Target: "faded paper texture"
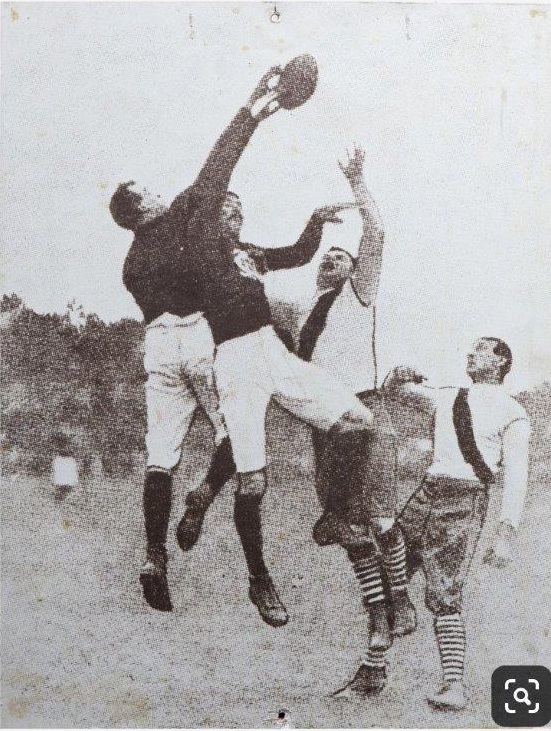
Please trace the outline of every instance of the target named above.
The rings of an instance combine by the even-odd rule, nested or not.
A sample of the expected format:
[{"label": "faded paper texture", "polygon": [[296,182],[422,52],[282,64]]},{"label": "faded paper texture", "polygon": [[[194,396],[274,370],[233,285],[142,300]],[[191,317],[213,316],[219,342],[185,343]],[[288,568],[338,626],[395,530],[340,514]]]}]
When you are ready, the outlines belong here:
[{"label": "faded paper texture", "polygon": [[[500,665],[550,665],[551,313],[549,298],[551,242],[551,10],[545,5],[446,5],[295,3],[261,3],[79,3],[2,3],[2,293],[2,726],[7,727],[494,727],[490,712],[490,675]],[[213,432],[194,386],[178,371],[191,423],[178,466],[152,464],[159,485],[173,471],[171,516],[166,544],[172,612],[155,611],[143,597],[146,540],[141,497],[147,459],[144,350],[158,356],[164,346],[144,345],[144,315],[122,281],[133,232],[115,225],[108,205],[120,182],[135,181],[169,202],[194,182],[212,148],[266,70],[307,52],[317,61],[318,87],[302,107],[279,110],[258,124],[230,179],[242,205],[242,240],[269,249],[294,243],[315,209],[355,199],[342,165],[364,150],[363,177],[381,215],[384,242],[378,294],[369,280],[351,280],[376,296],[376,332],[364,331],[375,342],[377,387],[396,364],[415,367],[433,388],[471,385],[464,368],[471,344],[488,335],[509,344],[514,362],[501,390],[513,397],[487,451],[510,464],[513,525],[522,507],[522,446],[509,458],[508,423],[530,420],[528,490],[518,529],[502,518],[503,475],[500,471],[465,581],[461,606],[438,610],[441,617],[462,617],[467,637],[462,678],[467,699],[444,711],[425,699],[441,687],[441,663],[422,571],[413,575],[408,590],[417,614],[417,628],[383,652],[384,687],[332,697],[366,662],[374,617],[344,549],[317,546],[311,531],[322,512],[316,493],[312,429],[280,407],[298,410],[296,398],[270,405],[266,422],[267,485],[261,511],[265,561],[290,620],[281,627],[268,626],[249,598],[249,573],[234,524],[234,491],[257,489],[247,476],[230,479],[208,509],[198,543],[182,553],[174,535],[189,493],[204,481],[214,449]],[[319,265],[329,250],[357,256],[366,205],[341,212],[342,224],[325,219],[320,246],[299,266],[272,272],[261,250],[240,251],[230,277],[245,278],[255,298],[265,285],[278,333],[293,351],[313,306]],[[432,459],[433,428],[427,414],[388,401],[387,410],[397,435],[397,491],[391,521],[418,488]],[[235,304],[211,269],[194,260],[184,275],[194,280],[212,329]],[[262,353],[246,339],[241,352],[247,366],[233,373],[243,390],[269,350],[298,370],[296,359],[270,341]],[[253,396],[228,422],[232,442],[263,440],[262,430],[238,432],[258,406]],[[516,534],[510,561],[484,561],[502,525]],[[342,319],[331,353],[349,376],[350,349],[336,347],[355,328]],[[433,515],[434,531],[447,552],[458,518]],[[472,406],[476,440],[494,402]],[[218,369],[226,368],[219,358],[236,344],[225,331],[216,339]],[[378,433],[391,433],[370,396],[357,409],[374,409]],[[370,348],[353,363],[359,375],[369,372]],[[375,508],[368,516],[347,523],[375,531]],[[261,474],[262,456],[252,466],[242,458],[240,472]],[[179,432],[156,401],[162,429]],[[236,395],[225,369],[225,407]],[[187,365],[189,343],[183,336],[178,357]],[[193,240],[217,254],[205,232]],[[154,334],[174,332],[174,322],[164,320]],[[252,522],[244,520],[240,530],[254,542]],[[331,378],[313,401],[332,392]],[[344,384],[350,394],[373,387]],[[261,331],[245,323],[241,336]],[[314,388],[309,374],[300,388]],[[351,487],[341,478],[341,496]]]}]

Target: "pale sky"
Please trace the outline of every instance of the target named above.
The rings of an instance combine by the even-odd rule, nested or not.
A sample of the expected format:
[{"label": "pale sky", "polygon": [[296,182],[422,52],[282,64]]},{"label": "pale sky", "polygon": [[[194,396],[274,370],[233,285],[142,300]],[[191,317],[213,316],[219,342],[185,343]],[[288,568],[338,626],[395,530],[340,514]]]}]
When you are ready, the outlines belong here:
[{"label": "pale sky", "polygon": [[[399,361],[418,365],[438,384],[462,380],[465,348],[480,334],[505,338],[517,356],[509,384],[512,391],[551,377],[551,31],[551,9],[541,6],[278,3],[282,22],[271,24],[269,3],[2,4],[2,291],[17,291],[36,311],[62,311],[71,298],[108,320],[141,315],[121,283],[121,269],[132,235],[113,225],[107,205],[118,182],[133,178],[170,198],[192,182],[210,148],[265,69],[307,51],[316,56],[320,82],[312,99],[297,111],[277,114],[258,130],[238,166],[231,187],[242,196],[245,214],[244,239],[263,245],[284,245],[294,241],[315,206],[350,197],[337,163],[347,144],[358,142],[366,148],[366,179],[379,205],[387,233],[379,306],[379,357],[382,371]],[[317,258],[312,266],[271,277],[268,290],[288,299],[311,292]],[[335,244],[357,249],[359,214],[350,212],[343,227],[328,227],[321,251]]]}]

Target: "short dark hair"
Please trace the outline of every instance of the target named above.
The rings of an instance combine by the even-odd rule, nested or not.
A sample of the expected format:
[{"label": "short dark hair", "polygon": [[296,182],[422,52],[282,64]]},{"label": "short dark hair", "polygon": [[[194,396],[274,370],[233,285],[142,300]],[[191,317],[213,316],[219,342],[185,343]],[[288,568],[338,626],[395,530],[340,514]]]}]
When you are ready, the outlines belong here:
[{"label": "short dark hair", "polygon": [[484,337],[481,339],[494,343],[493,353],[506,360],[500,367],[500,381],[503,382],[505,377],[511,370],[513,359],[512,352],[508,344],[500,338],[492,337]]},{"label": "short dark hair", "polygon": [[124,229],[134,230],[138,224],[140,212],[139,205],[141,198],[139,194],[134,191],[130,190],[130,187],[135,184],[135,181],[130,181],[120,184],[111,199],[109,207],[112,216],[115,222]]},{"label": "short dark hair", "polygon": [[348,256],[352,262],[353,266],[355,267],[357,263],[357,257],[355,257],[347,250],[341,247],[337,246],[331,246],[328,251],[332,251],[334,250],[343,252],[348,255]]}]

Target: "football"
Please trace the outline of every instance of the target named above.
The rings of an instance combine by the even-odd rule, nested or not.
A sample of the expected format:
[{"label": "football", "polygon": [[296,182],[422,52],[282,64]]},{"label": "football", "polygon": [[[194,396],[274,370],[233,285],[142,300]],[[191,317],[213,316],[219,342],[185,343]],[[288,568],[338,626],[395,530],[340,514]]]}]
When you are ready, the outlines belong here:
[{"label": "football", "polygon": [[282,71],[277,87],[279,105],[285,109],[293,109],[305,103],[313,94],[317,85],[318,73],[317,63],[314,57],[308,54],[304,54],[296,57],[286,64]]}]

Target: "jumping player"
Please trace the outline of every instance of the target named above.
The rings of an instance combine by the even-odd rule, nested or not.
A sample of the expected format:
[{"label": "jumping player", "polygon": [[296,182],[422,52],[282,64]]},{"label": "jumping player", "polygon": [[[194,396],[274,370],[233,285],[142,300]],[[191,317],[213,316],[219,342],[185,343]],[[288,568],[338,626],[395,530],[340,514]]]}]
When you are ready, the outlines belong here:
[{"label": "jumping player", "polygon": [[412,368],[399,367],[394,370],[388,383],[388,394],[434,416],[434,457],[421,485],[408,501],[399,518],[408,550],[408,566],[412,572],[421,565],[426,579],[426,604],[434,616],[434,626],[442,664],[443,684],[440,690],[426,699],[430,705],[441,710],[462,710],[467,703],[463,682],[465,632],[462,616],[462,590],[487,512],[490,485],[495,481],[498,471],[503,468],[503,492],[498,528],[492,547],[485,556],[485,561],[499,568],[506,566],[514,555],[514,538],[521,519],[527,488],[530,424],[524,408],[506,392],[502,384],[513,363],[510,347],[499,338],[483,337],[476,341],[468,355],[466,371],[473,384],[469,389],[447,388],[431,389],[421,384],[424,377]]},{"label": "jumping player", "polygon": [[146,601],[156,610],[171,611],[172,607],[166,576],[166,542],[172,498],[172,474],[181,457],[181,446],[198,406],[203,407],[212,424],[217,447],[202,489],[218,491],[235,470],[228,438],[218,406],[212,371],[214,347],[211,331],[199,308],[199,299],[178,239],[178,232],[185,228],[189,213],[189,193],[185,191],[175,198],[169,207],[145,188],[141,189],[132,181],[120,185],[111,199],[110,210],[116,223],[134,233],[134,240],[125,261],[123,275],[124,283],[141,309],[146,325],[144,366],[147,373],[146,394],[147,418],[147,462],[143,491],[143,506],[147,544],[146,560],[141,570],[140,579]]},{"label": "jumping player", "polygon": [[[232,445],[239,485],[236,495],[234,515],[250,575],[249,596],[264,620],[273,626],[281,626],[288,621],[287,612],[276,592],[263,557],[260,505],[266,488],[265,415],[271,398],[302,420],[322,430],[338,433],[354,430],[373,430],[373,415],[351,391],[313,364],[307,363],[288,351],[272,329],[270,310],[261,276],[264,261],[268,268],[276,268],[267,249],[260,256],[256,247],[244,246],[239,238],[243,220],[242,206],[239,197],[227,190],[233,170],[259,122],[278,111],[277,90],[272,90],[270,84],[280,70],[273,69],[265,76],[265,86],[240,110],[217,142],[193,188],[194,213],[187,227],[186,244],[195,279],[202,292],[202,309],[211,327],[216,347],[214,370],[220,403]],[[328,206],[314,212],[303,235],[319,243],[324,224],[328,222],[340,223],[337,212],[347,206]]]},{"label": "jumping player", "polygon": [[[374,414],[377,431],[335,435],[330,440],[321,432],[314,430],[314,444],[316,464],[316,489],[325,511],[314,527],[314,539],[321,545],[338,543],[345,548],[359,583],[363,601],[370,616],[370,636],[362,670],[346,690],[362,694],[381,690],[386,678],[384,664],[380,655],[391,646],[393,636],[403,636],[415,630],[415,611],[408,597],[404,540],[396,521],[396,437],[380,391],[376,387],[375,327],[376,303],[381,271],[384,242],[384,230],[378,209],[365,184],[363,169],[365,152],[357,147],[345,164],[340,166],[351,187],[362,218],[362,234],[356,259],[344,249],[332,246],[318,267],[316,300],[301,312],[298,348],[299,356],[321,367],[355,392],[357,396]],[[384,589],[382,573],[386,574],[388,589]],[[392,617],[392,631],[389,626],[388,615]]]}]

